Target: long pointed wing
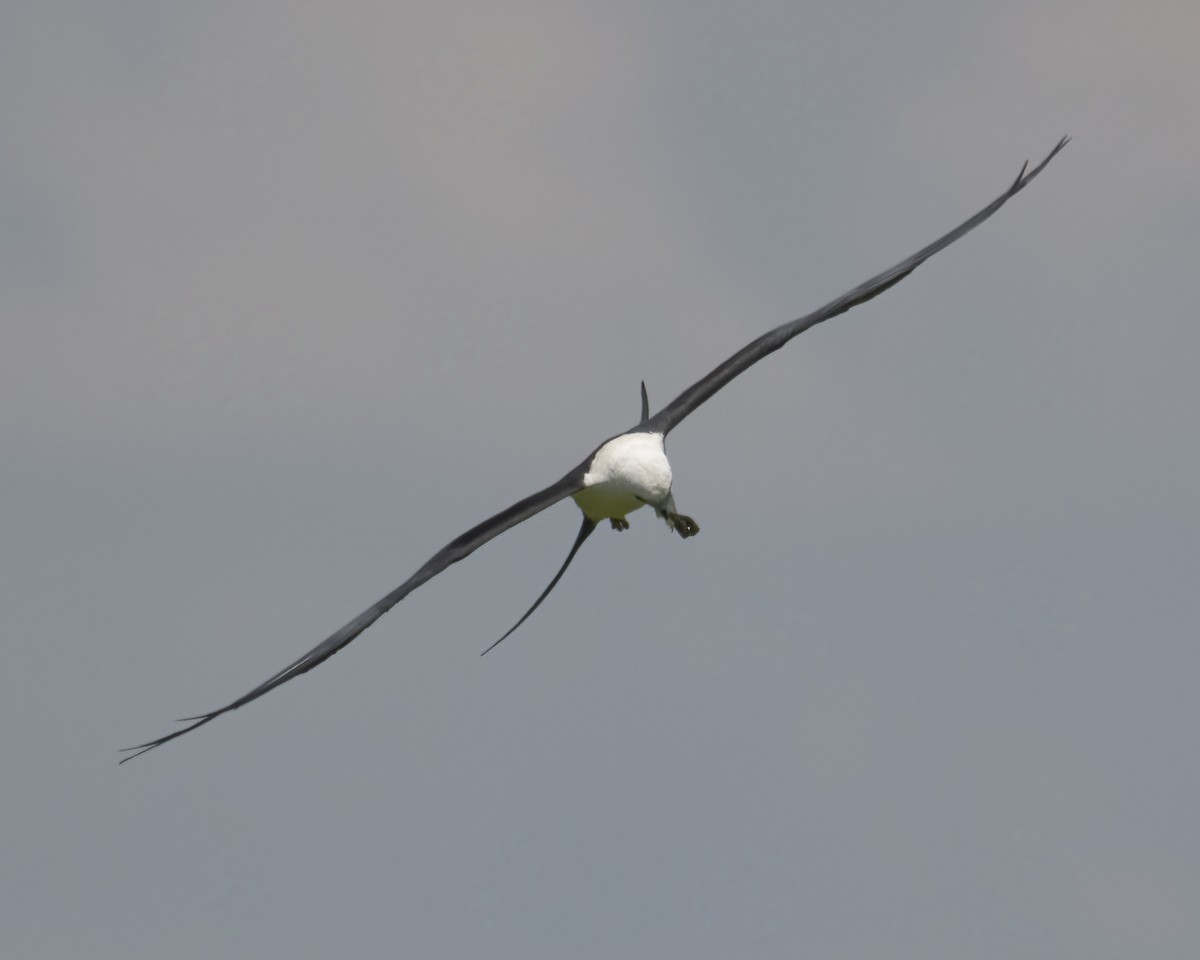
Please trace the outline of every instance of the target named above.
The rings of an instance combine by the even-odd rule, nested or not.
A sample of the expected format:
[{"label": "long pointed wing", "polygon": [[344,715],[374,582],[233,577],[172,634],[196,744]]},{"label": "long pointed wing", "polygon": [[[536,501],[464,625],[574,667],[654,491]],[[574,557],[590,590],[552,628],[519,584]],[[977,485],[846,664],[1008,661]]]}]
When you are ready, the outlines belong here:
[{"label": "long pointed wing", "polygon": [[896,265],[870,279],[810,314],[777,327],[750,343],[686,390],[638,429],[667,434],[687,416],[733,379],[804,331],[873,298],[901,281],[926,260],[954,242],[989,218],[1032,180],[1069,141],[1069,137],[1063,137],[1043,161],[1030,171],[1026,162],[1015,181],[1002,195],[972,217],[940,238]]},{"label": "long pointed wing", "polygon": [[581,546],[594,530],[597,524],[585,515],[583,519],[576,539],[563,563],[548,585],[521,618],[495,642],[482,652],[481,656],[492,650],[515,631],[540,605],[557,584],[563,575]]},{"label": "long pointed wing", "polygon": [[554,484],[522,500],[472,528],[441,549],[404,583],[335,632],[322,642],[243,696],[221,708],[198,716],[184,718],[183,722],[192,721],[190,725],[160,738],[125,749],[130,755],[122,759],[122,763],[180,736],[252,701],[325,661],[352,641],[408,594],[501,533],[531,517],[580,489],[586,461]]}]

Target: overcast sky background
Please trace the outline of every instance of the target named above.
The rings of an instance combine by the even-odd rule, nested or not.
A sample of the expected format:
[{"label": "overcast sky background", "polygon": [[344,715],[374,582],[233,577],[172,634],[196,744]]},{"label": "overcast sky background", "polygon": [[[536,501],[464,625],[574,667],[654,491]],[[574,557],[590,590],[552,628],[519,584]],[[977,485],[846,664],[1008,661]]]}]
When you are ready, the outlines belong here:
[{"label": "overcast sky background", "polygon": [[[1193,958],[1200,953],[1200,512],[1198,7],[1192,0],[838,3],[9,3],[0,8],[0,639],[0,810],[0,954],[16,958],[408,957],[621,958]],[[809,311],[921,246],[986,204],[1065,133],[1075,141],[1004,211],[881,298],[803,336],[724,390],[670,436],[677,502],[703,529],[685,544],[643,511],[625,535],[599,530],[545,606],[488,658],[478,656],[537,596],[575,536],[578,512],[566,502],[502,537],[414,594],[338,657],[266,698],[119,769],[117,748],[168,732],[174,718],[228,703],[398,584],[454,535],[550,481],[636,418],[643,377],[655,409],[765,329]]]}]

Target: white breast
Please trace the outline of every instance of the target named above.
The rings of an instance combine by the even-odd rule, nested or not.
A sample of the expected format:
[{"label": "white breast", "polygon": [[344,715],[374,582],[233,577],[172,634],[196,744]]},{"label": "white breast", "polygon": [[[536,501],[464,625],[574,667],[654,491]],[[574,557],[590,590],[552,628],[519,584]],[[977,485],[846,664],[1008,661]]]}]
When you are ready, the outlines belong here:
[{"label": "white breast", "polygon": [[670,502],[672,474],[665,452],[663,434],[629,433],[610,440],[597,451],[584,477],[585,489],[575,494],[574,499],[589,519],[597,521],[607,518],[621,518],[646,503],[661,508]]}]

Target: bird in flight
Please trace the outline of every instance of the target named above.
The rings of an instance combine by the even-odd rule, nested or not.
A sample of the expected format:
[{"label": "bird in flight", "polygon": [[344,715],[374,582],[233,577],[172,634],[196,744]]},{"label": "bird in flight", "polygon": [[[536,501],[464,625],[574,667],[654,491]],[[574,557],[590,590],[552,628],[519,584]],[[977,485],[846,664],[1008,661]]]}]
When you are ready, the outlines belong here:
[{"label": "bird in flight", "polygon": [[1027,162],[1007,190],[972,217],[921,250],[809,314],[766,332],[723,362],[652,416],[645,387],[641,385],[641,419],[633,428],[605,441],[560,479],[471,528],[437,552],[405,582],[293,662],[244,695],[217,710],[180,720],[190,725],[153,740],[122,750],[128,753],[122,763],[178,737],[256,699],[317,666],[346,646],[412,591],[508,529],[528,519],[568,496],[578,504],[583,517],[575,540],[554,578],[518,622],[486,650],[485,654],[510,635],[535,611],[561,578],[581,546],[601,522],[607,519],[614,530],[628,530],[627,515],[647,504],[683,539],[696,535],[700,528],[692,518],[677,512],[672,493],[672,474],[665,452],[665,437],[682,421],[729,382],[803,332],[881,294],[908,276],[922,263],[985,221],[1040,173],[1070,140],[1064,136],[1042,162],[1030,170]]}]

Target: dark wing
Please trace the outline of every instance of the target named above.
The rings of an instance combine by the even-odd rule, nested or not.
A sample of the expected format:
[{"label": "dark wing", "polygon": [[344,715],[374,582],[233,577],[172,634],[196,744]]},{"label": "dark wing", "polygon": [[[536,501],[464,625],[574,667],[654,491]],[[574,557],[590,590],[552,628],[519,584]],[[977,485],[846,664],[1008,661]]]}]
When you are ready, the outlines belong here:
[{"label": "dark wing", "polygon": [[180,736],[256,699],[323,662],[347,645],[408,594],[501,533],[531,517],[582,488],[582,478],[587,465],[587,460],[554,484],[522,500],[472,528],[439,551],[405,582],[298,659],[243,696],[221,708],[198,716],[185,718],[181,722],[193,721],[190,725],[160,738],[125,749],[130,755],[122,759],[122,763]]},{"label": "dark wing", "polygon": [[1026,162],[1015,181],[1002,195],[972,217],[942,237],[898,264],[872,278],[816,311],[798,319],[777,327],[747,345],[685,391],[638,428],[666,435],[686,417],[733,379],[804,331],[873,298],[902,280],[926,260],[954,242],[989,218],[1012,197],[1027,185],[1070,140],[1064,136],[1045,159],[1030,171]]}]

